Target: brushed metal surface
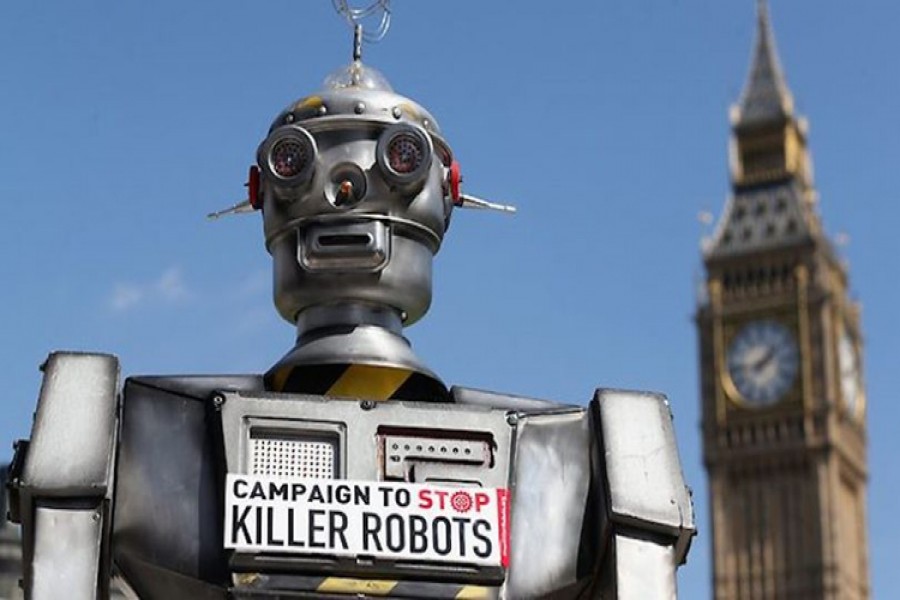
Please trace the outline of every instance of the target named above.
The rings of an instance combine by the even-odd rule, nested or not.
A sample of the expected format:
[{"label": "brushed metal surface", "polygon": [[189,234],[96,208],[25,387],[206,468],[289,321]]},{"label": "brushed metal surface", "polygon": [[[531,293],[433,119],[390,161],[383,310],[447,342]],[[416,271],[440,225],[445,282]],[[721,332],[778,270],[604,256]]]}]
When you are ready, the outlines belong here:
[{"label": "brushed metal surface", "polygon": [[614,567],[615,571],[614,593],[607,593],[603,598],[613,597],[619,600],[668,600],[677,598],[675,570],[676,562],[674,545],[643,538],[616,534],[613,541],[615,561]]},{"label": "brushed metal surface", "polygon": [[512,555],[503,597],[521,599],[546,597],[576,584],[591,573],[579,573],[584,527],[589,529],[588,536],[595,539],[600,537],[599,523],[592,519],[600,507],[588,505],[590,487],[593,476],[591,462],[592,431],[588,412],[582,406],[547,414],[520,414],[517,426],[512,507]]},{"label": "brushed metal surface", "polygon": [[665,397],[654,393],[601,389],[596,392],[595,401],[599,411],[611,519],[618,523],[665,534],[678,541],[679,562],[683,558],[695,530],[692,500],[682,472],[672,421],[672,415]]},{"label": "brushed metal surface", "polygon": [[181,578],[211,582],[223,582],[228,578],[222,545],[222,525],[218,509],[219,493],[217,474],[220,465],[212,431],[208,424],[206,403],[213,391],[221,389],[252,389],[262,385],[259,377],[224,376],[220,377],[156,377],[127,379],[123,393],[122,420],[116,486],[116,503],[113,525],[113,558],[138,595],[149,598],[169,598],[155,589],[173,589],[171,579]]},{"label": "brushed metal surface", "polygon": [[103,526],[99,507],[88,508],[38,502],[35,507],[34,518],[35,544],[30,576],[26,589],[26,597],[35,600],[96,600],[106,584],[101,584],[101,575],[108,579],[109,573],[100,573]]},{"label": "brushed metal surface", "polygon": [[365,303],[380,305],[406,314],[405,324],[409,325],[420,319],[430,307],[432,296],[432,253],[426,245],[399,233],[396,224],[388,226],[390,258],[377,274],[352,269],[315,271],[304,269],[297,258],[299,240],[297,230],[291,230],[271,242],[269,249],[273,257],[275,305],[282,317],[293,324],[303,311],[315,306],[334,304]]},{"label": "brushed metal surface", "polygon": [[63,495],[104,495],[110,482],[112,454],[115,441],[118,379],[119,369],[118,360],[112,355],[65,352],[53,352],[44,365],[44,377],[31,434],[31,439],[21,484],[35,494],[44,496]]}]

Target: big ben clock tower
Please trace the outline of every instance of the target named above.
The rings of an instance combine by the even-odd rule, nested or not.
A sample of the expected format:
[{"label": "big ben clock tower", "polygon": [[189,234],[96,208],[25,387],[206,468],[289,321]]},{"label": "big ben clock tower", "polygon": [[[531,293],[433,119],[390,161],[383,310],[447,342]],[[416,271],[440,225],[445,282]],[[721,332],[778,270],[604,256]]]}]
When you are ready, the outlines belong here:
[{"label": "big ben clock tower", "polygon": [[765,1],[758,4],[758,29],[749,76],[741,96],[731,112],[732,131],[731,154],[732,193],[712,236],[703,246],[708,290],[696,313],[700,344],[703,445],[709,480],[714,566],[714,598],[722,600],[781,598],[863,599],[869,597],[866,515],[866,405],[862,374],[862,341],[858,306],[848,296],[848,272],[825,236],[819,216],[807,140],[808,123],[794,112],[793,100],[780,67]]}]

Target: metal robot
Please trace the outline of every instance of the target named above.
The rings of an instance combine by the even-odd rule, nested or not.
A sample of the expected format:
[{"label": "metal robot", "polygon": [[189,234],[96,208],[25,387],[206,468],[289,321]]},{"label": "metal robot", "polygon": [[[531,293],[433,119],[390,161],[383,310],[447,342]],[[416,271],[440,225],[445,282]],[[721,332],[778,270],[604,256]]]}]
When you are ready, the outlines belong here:
[{"label": "metal robot", "polygon": [[53,352],[46,362],[30,440],[18,442],[9,486],[11,519],[22,526],[25,595],[40,600],[108,598],[111,582],[127,596],[145,599],[356,598],[675,598],[675,568],[684,561],[694,532],[692,505],[679,462],[669,407],[664,397],[652,393],[599,389],[586,407],[446,385],[414,353],[401,331],[426,315],[431,299],[432,264],[456,207],[509,208],[462,194],[459,166],[434,117],[420,104],[393,91],[383,76],[360,61],[363,32],[357,24],[353,63],[330,76],[319,91],[292,104],[276,117],[250,171],[248,200],[228,212],[261,211],[266,245],[274,261],[274,302],[281,316],[297,328],[297,345],[262,376],[131,376],[120,386],[118,360],[112,355]]}]

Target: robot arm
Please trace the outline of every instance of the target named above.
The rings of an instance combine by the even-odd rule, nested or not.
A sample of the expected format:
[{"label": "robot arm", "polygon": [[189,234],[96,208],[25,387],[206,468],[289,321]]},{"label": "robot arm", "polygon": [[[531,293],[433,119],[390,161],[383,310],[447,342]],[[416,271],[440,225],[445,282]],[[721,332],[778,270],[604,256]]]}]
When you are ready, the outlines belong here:
[{"label": "robot arm", "polygon": [[681,470],[669,406],[665,397],[657,394],[600,389],[591,404],[601,453],[601,481],[606,488],[606,529],[609,533],[607,551],[611,556],[607,563],[611,566],[603,580],[603,598],[676,598],[675,570],[685,559],[695,530],[692,501]]},{"label": "robot arm", "polygon": [[39,600],[65,598],[90,600],[107,597],[110,568],[109,547],[110,512],[116,441],[119,367],[117,358],[109,355],[59,352],[51,354],[43,367],[44,377],[29,443],[18,443],[10,484],[11,500],[11,519],[22,524],[23,542],[24,587],[26,597]]},{"label": "robot arm", "polygon": [[695,530],[691,497],[683,479],[668,402],[663,395],[642,392],[599,389],[588,407],[570,406],[463,388],[453,388],[455,402],[508,409],[515,424],[511,567],[505,586],[506,598],[550,598],[659,599],[676,597],[676,567],[684,561]]}]

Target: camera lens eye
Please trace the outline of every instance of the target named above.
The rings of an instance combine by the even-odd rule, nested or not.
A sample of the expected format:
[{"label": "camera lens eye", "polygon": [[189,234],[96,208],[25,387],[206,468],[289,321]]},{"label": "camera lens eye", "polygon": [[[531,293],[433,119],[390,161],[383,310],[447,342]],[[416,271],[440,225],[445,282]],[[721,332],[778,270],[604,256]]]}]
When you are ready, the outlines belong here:
[{"label": "camera lens eye", "polygon": [[294,139],[288,138],[281,140],[275,144],[271,152],[271,162],[273,171],[282,178],[289,179],[297,176],[304,168],[309,160],[309,155],[307,146]]},{"label": "camera lens eye", "polygon": [[285,193],[295,188],[306,184],[310,181],[315,170],[317,150],[315,140],[307,130],[295,125],[288,125],[276,129],[262,144],[258,152],[258,160],[260,167],[274,185]]},{"label": "camera lens eye", "polygon": [[388,164],[392,170],[401,175],[406,175],[414,172],[420,167],[424,160],[425,151],[422,147],[420,139],[407,133],[400,133],[392,138],[388,145],[387,152]]},{"label": "camera lens eye", "polygon": [[403,187],[416,186],[421,184],[426,178],[432,163],[432,157],[434,153],[432,142],[428,134],[420,128],[407,123],[399,123],[387,128],[380,136],[376,150],[376,156],[379,167],[385,177],[390,183]]}]

